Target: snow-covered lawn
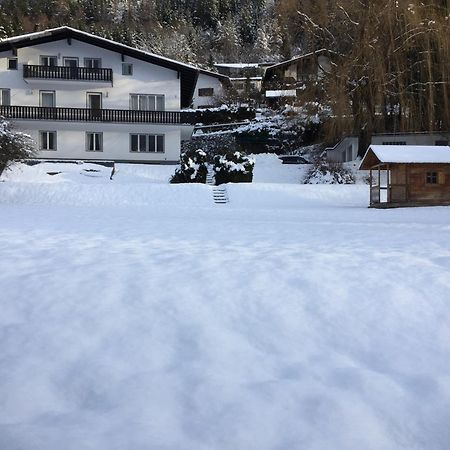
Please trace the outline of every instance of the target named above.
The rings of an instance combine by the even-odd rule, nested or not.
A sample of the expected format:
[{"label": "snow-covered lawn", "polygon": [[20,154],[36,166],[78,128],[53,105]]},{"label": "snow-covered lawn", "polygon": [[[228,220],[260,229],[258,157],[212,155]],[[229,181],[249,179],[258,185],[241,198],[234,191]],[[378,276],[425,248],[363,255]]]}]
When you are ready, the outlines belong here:
[{"label": "snow-covered lawn", "polygon": [[0,186],[0,450],[139,450],[143,449],[204,450],[326,450],[449,449],[450,440],[450,207],[385,210],[367,209],[368,186],[335,186],[295,184],[300,167],[271,164],[278,172],[273,174],[262,160],[256,164],[255,184],[228,186],[230,204],[214,205],[209,185],[179,186],[166,184],[174,166],[120,166],[114,181],[109,181],[109,169],[80,174],[80,167],[64,168],[63,173],[49,176],[44,166],[14,170]]}]

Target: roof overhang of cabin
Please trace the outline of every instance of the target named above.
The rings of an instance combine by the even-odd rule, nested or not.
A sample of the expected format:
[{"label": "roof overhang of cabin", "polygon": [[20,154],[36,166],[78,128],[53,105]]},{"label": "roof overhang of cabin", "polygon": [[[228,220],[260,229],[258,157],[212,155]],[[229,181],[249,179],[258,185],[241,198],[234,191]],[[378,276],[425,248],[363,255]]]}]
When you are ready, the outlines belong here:
[{"label": "roof overhang of cabin", "polygon": [[380,165],[411,164],[450,164],[450,147],[446,146],[423,146],[401,145],[371,145],[368,148],[360,164],[359,170],[369,170]]},{"label": "roof overhang of cabin", "polygon": [[179,72],[181,84],[181,107],[189,107],[192,102],[194,92],[200,70],[198,68],[167,58],[130,47],[126,45],[66,26],[57,28],[18,36],[0,41],[0,52],[11,50],[14,51],[20,48],[52,42],[66,39],[70,40],[72,39],[89,44],[127,56],[153,64]]}]

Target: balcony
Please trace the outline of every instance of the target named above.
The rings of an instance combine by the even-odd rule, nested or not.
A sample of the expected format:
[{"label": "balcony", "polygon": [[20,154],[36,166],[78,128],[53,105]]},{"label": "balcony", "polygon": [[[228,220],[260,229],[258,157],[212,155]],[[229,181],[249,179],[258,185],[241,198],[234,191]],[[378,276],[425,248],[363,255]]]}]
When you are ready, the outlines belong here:
[{"label": "balcony", "polygon": [[196,123],[196,114],[191,112],[175,111],[148,111],[132,110],[110,109],[70,108],[62,107],[47,107],[25,106],[8,106],[0,105],[0,115],[6,119],[27,120],[43,120],[52,121],[85,122],[122,123],[145,124],[169,124],[192,125]]},{"label": "balcony", "polygon": [[112,83],[113,79],[113,71],[109,68],[96,68],[78,67],[56,66],[30,65],[23,64],[23,79],[46,80],[76,81],[97,82],[101,82]]}]

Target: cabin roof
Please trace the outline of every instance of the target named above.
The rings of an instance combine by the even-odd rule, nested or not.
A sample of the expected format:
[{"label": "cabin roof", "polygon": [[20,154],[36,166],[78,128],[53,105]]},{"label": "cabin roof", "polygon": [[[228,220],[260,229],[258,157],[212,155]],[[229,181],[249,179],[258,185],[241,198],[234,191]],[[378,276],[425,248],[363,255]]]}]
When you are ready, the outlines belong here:
[{"label": "cabin roof", "polygon": [[450,164],[450,146],[424,146],[402,145],[371,145],[367,150],[360,164],[360,170],[367,170],[379,164]]},{"label": "cabin roof", "polygon": [[131,47],[126,45],[67,26],[60,27],[21,35],[1,40],[0,43],[0,52],[65,39],[73,39],[90,44],[134,58],[180,72],[181,80],[181,107],[188,107],[192,101],[196,83],[200,70],[196,67],[158,55]]}]

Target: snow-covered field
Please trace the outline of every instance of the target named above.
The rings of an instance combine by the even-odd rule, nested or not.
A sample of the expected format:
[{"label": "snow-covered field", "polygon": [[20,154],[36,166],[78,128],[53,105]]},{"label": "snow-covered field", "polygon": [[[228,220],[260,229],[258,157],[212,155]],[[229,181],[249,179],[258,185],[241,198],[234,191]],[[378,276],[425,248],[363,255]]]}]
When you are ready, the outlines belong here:
[{"label": "snow-covered field", "polygon": [[[142,450],[146,449],[201,450],[326,450],[449,449],[450,440],[450,207],[385,210],[368,210],[368,189],[366,185],[336,186],[297,184],[305,168],[285,165],[261,156],[255,168],[255,184],[228,186],[230,204],[214,205],[209,185],[180,186],[166,184],[174,166],[120,166],[113,181],[109,181],[109,169],[88,173],[89,165],[19,167],[5,176],[0,186],[0,450]],[[64,172],[50,177],[48,170]]]}]

